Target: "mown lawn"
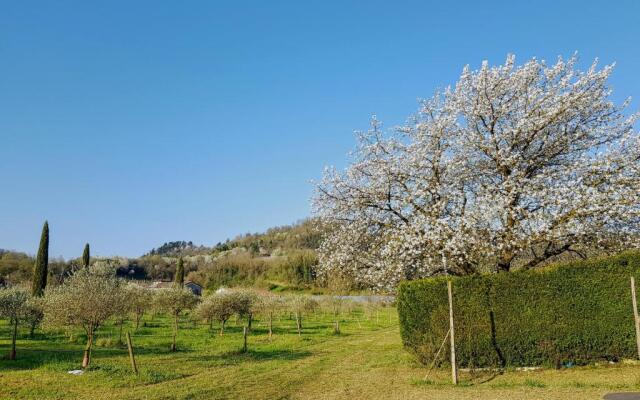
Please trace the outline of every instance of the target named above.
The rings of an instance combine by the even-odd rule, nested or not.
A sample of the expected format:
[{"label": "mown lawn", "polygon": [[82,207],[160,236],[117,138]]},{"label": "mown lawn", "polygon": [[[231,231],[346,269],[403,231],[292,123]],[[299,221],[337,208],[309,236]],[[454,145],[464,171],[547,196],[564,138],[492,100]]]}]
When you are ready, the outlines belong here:
[{"label": "mown lawn", "polygon": [[[225,336],[221,337],[203,325],[193,326],[192,322],[183,321],[178,343],[180,351],[169,353],[170,336],[169,319],[145,317],[146,326],[133,333],[140,375],[132,375],[125,347],[117,346],[117,329],[110,325],[105,327],[99,338],[95,348],[92,367],[82,376],[69,375],[67,371],[78,368],[82,357],[82,337],[78,331],[73,342],[63,334],[37,334],[33,341],[23,336],[19,342],[18,361],[0,360],[0,399],[325,399],[597,399],[612,391],[640,391],[640,365],[612,365],[541,371],[469,374],[461,373],[462,383],[456,388],[448,383],[449,370],[433,371],[428,381],[423,380],[426,370],[401,348],[395,311],[388,309],[382,311],[377,318],[356,314],[344,318],[341,335],[333,335],[330,317],[318,315],[306,320],[302,338],[296,335],[294,321],[287,318],[277,322],[275,336],[269,341],[264,326],[257,322],[249,339],[249,352],[239,353],[242,343],[241,326],[231,323]],[[8,326],[0,324],[0,352],[6,353],[8,349]]]}]

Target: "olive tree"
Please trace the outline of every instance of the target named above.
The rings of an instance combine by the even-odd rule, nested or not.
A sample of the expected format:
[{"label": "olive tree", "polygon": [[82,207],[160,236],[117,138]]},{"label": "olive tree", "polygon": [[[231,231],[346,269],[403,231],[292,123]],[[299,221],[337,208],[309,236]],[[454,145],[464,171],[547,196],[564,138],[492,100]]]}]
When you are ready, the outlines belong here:
[{"label": "olive tree", "polygon": [[299,336],[301,335],[303,327],[303,315],[316,309],[319,303],[308,295],[292,295],[287,297],[287,303],[290,310],[294,313],[295,317],[297,331]]},{"label": "olive tree", "polygon": [[232,291],[232,295],[235,297],[235,311],[240,318],[247,318],[247,329],[251,331],[254,312],[256,311],[257,304],[259,300],[259,295],[255,291],[246,289]]},{"label": "olive tree", "polygon": [[359,284],[392,291],[401,280],[444,274],[460,275],[488,271],[497,272],[537,267],[565,253],[583,255],[586,249],[613,249],[638,245],[640,225],[640,138],[634,127],[638,114],[625,115],[626,102],[617,106],[612,99],[608,81],[613,66],[598,67],[596,61],[586,71],[578,70],[576,57],[549,64],[536,58],[518,66],[510,55],[504,64],[492,67],[485,61],[477,71],[466,66],[455,85],[422,102],[419,112],[403,126],[387,133],[374,117],[371,130],[358,136],[359,143],[350,166],[343,173],[329,167],[318,186],[314,201],[315,213],[326,223],[333,227],[320,248],[319,255],[321,275],[342,274],[354,277]]},{"label": "olive tree", "polygon": [[174,287],[172,288],[159,290],[156,294],[155,300],[157,307],[161,310],[170,314],[174,320],[174,326],[170,351],[177,351],[176,340],[179,328],[179,318],[181,313],[191,309],[196,306],[198,299],[189,289]]},{"label": "olive tree", "polygon": [[238,309],[239,297],[235,292],[224,292],[220,293],[215,293],[204,298],[196,310],[196,313],[202,318],[210,322],[210,328],[214,319],[220,322],[220,336],[224,335],[225,324],[230,317],[237,313]]},{"label": "olive tree", "polygon": [[334,321],[334,325],[333,329],[335,334],[340,334],[340,317],[344,307],[345,300],[343,297],[336,295],[331,295],[325,298],[324,297],[322,304],[332,317]]},{"label": "olive tree", "polygon": [[18,329],[20,324],[29,322],[33,320],[34,316],[37,311],[28,292],[20,288],[8,288],[4,289],[0,289],[0,317],[8,319],[11,330],[11,349],[8,357],[10,361],[16,359],[16,344]]},{"label": "olive tree", "polygon": [[135,321],[135,329],[138,329],[143,316],[146,311],[150,310],[153,304],[153,295],[150,290],[133,283],[131,283],[125,286],[126,297],[129,312],[133,314]]},{"label": "olive tree", "polygon": [[46,291],[43,301],[44,318],[43,323],[45,327],[81,328],[85,331],[87,338],[82,364],[83,369],[90,365],[92,347],[96,332],[102,325],[119,310],[114,305],[114,298],[118,302],[122,295],[123,287],[122,281],[117,278],[113,269],[105,267],[97,267],[90,269],[81,269],[73,273],[59,286]]},{"label": "olive tree", "polygon": [[280,296],[267,292],[259,294],[255,307],[255,311],[266,317],[268,326],[268,333],[270,339],[273,335],[273,322],[274,316],[278,314],[284,307],[284,299]]},{"label": "olive tree", "polygon": [[119,334],[118,337],[118,345],[123,345],[123,327],[125,322],[129,316],[131,312],[131,305],[129,297],[129,293],[127,290],[128,285],[123,284],[121,290],[113,294],[111,301],[111,305],[114,311],[114,315],[115,323],[118,327]]}]

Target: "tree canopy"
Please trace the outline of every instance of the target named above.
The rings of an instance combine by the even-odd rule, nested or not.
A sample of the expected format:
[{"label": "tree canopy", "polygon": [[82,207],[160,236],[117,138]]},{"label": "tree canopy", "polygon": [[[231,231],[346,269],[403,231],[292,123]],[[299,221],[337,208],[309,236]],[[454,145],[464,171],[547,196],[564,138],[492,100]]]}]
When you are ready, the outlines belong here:
[{"label": "tree canopy", "polygon": [[457,83],[423,102],[418,113],[404,125],[387,134],[374,117],[370,131],[358,135],[359,144],[352,163],[343,173],[329,167],[318,186],[314,201],[315,212],[321,219],[334,227],[320,249],[321,271],[325,274],[345,274],[364,284],[383,289],[393,289],[399,281],[441,274],[467,274],[482,271],[508,271],[513,268],[532,268],[566,252],[580,252],[587,248],[627,247],[635,244],[640,230],[639,200],[640,142],[633,127],[638,115],[624,116],[626,102],[619,106],[612,102],[607,81],[614,67],[598,68],[597,60],[585,72],[576,68],[576,56],[550,65],[535,58],[517,66],[514,56],[509,56],[504,64],[491,67],[485,61],[479,70],[464,69]]}]

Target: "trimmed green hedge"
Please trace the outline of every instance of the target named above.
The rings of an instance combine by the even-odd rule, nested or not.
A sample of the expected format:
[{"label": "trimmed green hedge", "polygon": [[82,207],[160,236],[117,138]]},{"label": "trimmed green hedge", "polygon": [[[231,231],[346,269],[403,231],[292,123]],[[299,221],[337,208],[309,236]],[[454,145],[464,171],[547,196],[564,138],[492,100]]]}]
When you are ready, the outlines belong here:
[{"label": "trimmed green hedge", "polygon": [[[482,367],[551,365],[560,366],[568,362],[583,364],[599,360],[615,360],[637,357],[634,323],[629,278],[634,275],[640,287],[640,252],[629,251],[616,256],[555,265],[545,269],[453,278],[453,294],[457,361],[461,367]],[[448,277],[403,282],[398,289],[397,303],[400,319],[400,330],[404,345],[424,363],[431,363],[448,330],[448,304],[446,282]],[[448,363],[448,340],[437,364]]]}]

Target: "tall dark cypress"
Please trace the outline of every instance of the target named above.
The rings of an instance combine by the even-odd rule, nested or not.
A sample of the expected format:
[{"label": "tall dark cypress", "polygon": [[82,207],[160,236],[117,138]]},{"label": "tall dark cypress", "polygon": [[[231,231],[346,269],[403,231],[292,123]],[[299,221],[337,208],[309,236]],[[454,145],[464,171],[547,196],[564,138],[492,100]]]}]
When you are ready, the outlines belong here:
[{"label": "tall dark cypress", "polygon": [[87,268],[89,266],[90,262],[90,247],[88,243],[85,245],[83,253],[82,258],[83,267]]},{"label": "tall dark cypress", "polygon": [[184,287],[184,278],[185,274],[184,265],[182,257],[181,256],[178,260],[174,278],[175,286],[182,288]]},{"label": "tall dark cypress", "polygon": [[41,296],[43,293],[47,283],[48,267],[49,230],[48,222],[45,221],[42,231],[39,248],[35,262],[33,274],[32,289],[32,294],[35,296]]}]

